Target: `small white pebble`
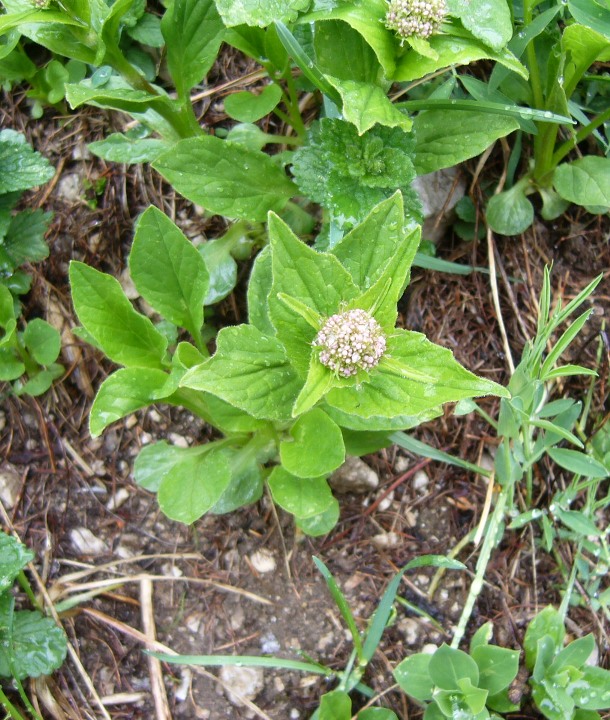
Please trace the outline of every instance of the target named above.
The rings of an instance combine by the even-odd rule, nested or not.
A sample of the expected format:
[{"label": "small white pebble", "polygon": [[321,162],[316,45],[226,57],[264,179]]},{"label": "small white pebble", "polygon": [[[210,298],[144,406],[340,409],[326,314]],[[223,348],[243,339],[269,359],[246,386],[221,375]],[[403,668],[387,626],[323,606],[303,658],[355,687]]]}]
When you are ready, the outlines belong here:
[{"label": "small white pebble", "polygon": [[258,572],[262,574],[272,572],[276,569],[277,563],[273,554],[268,550],[263,548],[252,553],[249,557],[252,567]]},{"label": "small white pebble", "polygon": [[414,490],[421,493],[425,492],[426,489],[429,483],[429,478],[425,471],[419,470],[414,476],[412,482],[412,486]]}]

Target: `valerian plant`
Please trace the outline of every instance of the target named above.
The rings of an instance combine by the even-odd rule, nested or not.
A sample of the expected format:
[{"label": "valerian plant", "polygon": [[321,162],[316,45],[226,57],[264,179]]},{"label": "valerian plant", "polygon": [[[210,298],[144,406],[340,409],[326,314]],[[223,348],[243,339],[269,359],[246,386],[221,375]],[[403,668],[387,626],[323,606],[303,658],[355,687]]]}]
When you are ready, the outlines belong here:
[{"label": "valerian plant", "polygon": [[227,512],[260,499],[265,482],[277,504],[295,516],[298,526],[312,535],[327,532],[338,520],[338,507],[326,479],[349,455],[362,455],[389,444],[389,431],[410,427],[439,414],[443,403],[488,394],[507,396],[507,391],[492,381],[476,377],[457,362],[450,351],[430,342],[420,333],[396,328],[398,302],[408,282],[410,268],[420,240],[419,226],[405,226],[402,196],[398,193],[382,203],[328,252],[319,252],[300,241],[277,215],[269,214],[269,245],[256,259],[248,289],[249,323],[221,329],[213,356],[209,357],[200,332],[208,280],[203,258],[160,211],[150,208],[140,219],[129,263],[133,279],[142,296],[163,316],[190,333],[195,343],[180,342],[168,352],[168,340],[147,318],[135,312],[116,280],[74,261],[70,272],[75,310],[88,336],[114,361],[127,367],[112,374],[102,385],[91,409],[90,428],[96,436],[111,422],[153,402],[161,401],[189,408],[222,433],[222,439],[184,450],[161,442],[144,448],[135,464],[136,482],[157,493],[161,509],[172,518],[189,524],[207,512]]}]

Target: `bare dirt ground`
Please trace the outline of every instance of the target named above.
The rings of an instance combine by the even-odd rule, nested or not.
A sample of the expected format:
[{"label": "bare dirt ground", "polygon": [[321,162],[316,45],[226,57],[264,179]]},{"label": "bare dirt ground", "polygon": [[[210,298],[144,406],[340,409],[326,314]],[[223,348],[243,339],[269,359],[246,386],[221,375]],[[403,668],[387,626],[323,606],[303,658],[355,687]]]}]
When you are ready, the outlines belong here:
[{"label": "bare dirt ground", "polygon": [[[189,236],[215,237],[221,226],[219,218],[207,218],[175,194],[147,167],[109,165],[89,154],[85,144],[102,137],[111,125],[125,121],[92,109],[65,118],[50,109],[39,122],[30,120],[22,93],[2,98],[0,125],[22,131],[58,169],[54,182],[27,197],[27,203],[55,212],[49,238],[49,260],[32,268],[35,284],[26,302],[25,317],[44,316],[63,331],[65,375],[42,399],[5,397],[0,418],[2,471],[18,478],[18,491],[0,521],[36,551],[35,567],[53,602],[79,598],[61,617],[74,651],[54,678],[32,684],[30,691],[45,718],[190,718],[269,718],[276,720],[308,718],[332,683],[315,676],[269,670],[257,678],[251,706],[233,705],[228,691],[236,680],[215,670],[159,663],[142,652],[145,646],[189,654],[269,654],[298,659],[299,651],[336,669],[342,669],[352,649],[340,616],[310,558],[320,556],[333,572],[364,628],[390,577],[409,560],[424,553],[446,554],[479,522],[486,484],[464,471],[415,458],[393,448],[364,459],[381,479],[376,492],[341,495],[341,521],[329,536],[314,540],[296,534],[291,519],[276,512],[267,498],[230,516],[208,517],[187,528],[160,515],[154,497],[133,484],[132,459],[144,444],[163,438],[178,444],[199,443],[209,435],[202,422],[182,411],[161,406],[115,424],[97,441],[88,436],[87,417],[94,392],[112,366],[69,332],[75,324],[66,276],[69,259],[79,259],[121,278],[137,214],[152,202],[173,217]],[[513,354],[518,358],[527,339],[533,335],[543,266],[554,261],[553,287],[569,299],[599,272],[606,274],[594,297],[597,312],[572,350],[574,362],[594,367],[599,333],[610,308],[610,255],[607,220],[572,210],[554,225],[537,225],[523,237],[496,240],[502,309]],[[470,370],[506,383],[506,363],[486,275],[442,275],[414,269],[412,285],[402,304],[401,323],[448,347]],[[477,605],[470,629],[492,619],[497,642],[519,649],[526,622],[544,605],[558,601],[561,576],[554,559],[535,548],[531,531],[510,532],[493,557],[486,588]],[[432,572],[421,571],[406,577],[399,594],[434,618],[436,625],[401,606],[365,678],[380,693],[392,687],[391,666],[424,645],[449,639],[470,580],[467,573],[448,573],[432,598],[427,593]],[[445,416],[416,430],[416,437],[476,463],[493,453],[495,438],[492,430],[473,415],[455,419],[448,408]],[[585,606],[571,610],[572,634],[596,633],[602,664],[608,665],[608,627]],[[465,243],[449,234],[438,248],[439,257],[487,266],[486,243]],[[214,319],[219,327],[244,321],[243,290],[250,263],[243,263],[237,291],[217,308]],[[608,361],[604,358],[590,416],[596,422],[608,412]],[[379,700],[405,719],[421,716],[395,688]],[[562,478],[556,469],[544,468],[537,487],[540,502]],[[586,385],[576,381],[555,392],[582,398]],[[212,123],[224,121],[217,104],[207,104]],[[460,556],[472,569],[477,558],[466,551]],[[527,708],[514,718],[537,718]],[[484,407],[494,416],[498,406],[489,400]],[[475,202],[481,192],[477,183],[470,192]],[[475,166],[463,168],[469,183]],[[560,550],[569,563],[570,547]]]}]

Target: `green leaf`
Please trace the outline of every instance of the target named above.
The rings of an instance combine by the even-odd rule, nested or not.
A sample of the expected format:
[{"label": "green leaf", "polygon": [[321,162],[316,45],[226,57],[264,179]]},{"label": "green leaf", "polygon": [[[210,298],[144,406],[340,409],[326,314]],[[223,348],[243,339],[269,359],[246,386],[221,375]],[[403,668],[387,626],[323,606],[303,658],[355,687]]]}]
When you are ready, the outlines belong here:
[{"label": "green leaf", "polygon": [[595,648],[595,639],[592,633],[570,642],[555,658],[548,670],[548,674],[551,675],[571,666],[578,669],[582,667],[591,655]]},{"label": "green leaf", "polygon": [[510,685],[515,678],[519,669],[519,652],[491,645],[481,645],[473,649],[471,655],[479,669],[479,677],[478,686],[488,691],[489,695],[495,695]]},{"label": "green leaf", "polygon": [[231,481],[231,473],[228,456],[225,450],[214,443],[196,448],[199,452],[195,454],[183,452],[180,458],[167,472],[161,481],[157,495],[160,508],[168,518],[187,524],[191,524],[211,509],[219,500]]},{"label": "green leaf", "polygon": [[456,165],[483,152],[498,139],[520,128],[518,121],[512,117],[456,110],[450,112],[438,110],[430,110],[417,115],[414,121],[414,131],[416,140],[414,158],[415,166],[418,176]]},{"label": "green leaf", "polygon": [[205,207],[209,212],[252,221],[265,221],[269,210],[280,211],[297,189],[271,157],[261,152],[247,150],[241,145],[210,136],[181,140],[168,152],[163,154],[154,161],[153,167],[174,186],[176,190],[188,199]]},{"label": "green leaf", "polygon": [[406,693],[417,700],[424,702],[431,700],[434,688],[434,684],[430,676],[430,672],[429,668],[432,655],[425,653],[417,653],[406,658],[394,669],[394,676],[401,689]]},{"label": "green leaf", "polygon": [[[290,430],[292,441],[284,440],[280,443],[279,451],[282,464],[288,472],[300,478],[314,478],[328,475],[345,461],[345,449],[340,428],[323,410],[316,408],[299,417]],[[323,508],[315,512],[321,512]]]},{"label": "green leaf", "polygon": [[371,707],[361,711],[358,715],[358,720],[398,720],[398,718],[394,712],[388,709],[384,708]]},{"label": "green leaf", "polygon": [[21,377],[25,372],[25,365],[18,358],[13,348],[0,347],[0,382],[9,382]]},{"label": "green leaf", "polygon": [[593,478],[604,478],[608,477],[608,471],[604,466],[592,457],[581,452],[573,450],[561,448],[549,448],[547,452],[550,457],[559,465],[563,468],[573,473]]},{"label": "green leaf", "polygon": [[[460,365],[449,350],[429,342],[422,334],[397,329],[388,339],[386,355],[382,358],[379,365],[369,372],[367,379],[357,386],[334,388],[326,396],[326,402],[333,407],[353,415],[368,417],[382,414],[387,417],[406,413],[416,415],[431,409],[440,404],[465,398],[492,394],[506,396],[508,391],[495,383],[475,376]],[[391,358],[392,364],[388,363],[386,357]]]},{"label": "green leaf", "polygon": [[316,61],[322,73],[326,76],[331,76],[341,81],[356,81],[374,86],[382,79],[382,70],[374,52],[361,33],[354,29],[347,22],[336,20],[330,20],[317,23],[313,37]]},{"label": "green leaf", "polygon": [[524,186],[518,183],[510,189],[492,196],[488,203],[486,213],[487,224],[493,231],[503,235],[516,235],[522,233],[534,222],[534,209],[532,203],[527,199]]},{"label": "green leaf", "polygon": [[393,80],[396,82],[416,80],[427,74],[446,67],[468,64],[478,60],[489,59],[503,65],[521,77],[527,80],[527,70],[508,49],[496,51],[487,47],[484,43],[473,38],[459,37],[452,35],[435,35],[427,39],[437,58],[425,57],[412,50],[405,53],[399,60]]},{"label": "green leaf", "polygon": [[560,164],[556,169],[553,176],[553,184],[555,189],[561,197],[568,201],[579,205],[594,206],[610,210],[610,158],[587,156],[573,162]]},{"label": "green leaf", "polygon": [[538,651],[538,641],[548,635],[556,651],[561,650],[565,634],[565,630],[563,620],[558,611],[553,606],[547,606],[531,621],[526,631],[524,639],[524,645],[526,665],[530,671],[533,669],[537,659]]},{"label": "green leaf", "polygon": [[429,667],[430,677],[433,683],[438,687],[447,690],[454,690],[459,688],[458,681],[465,678],[471,681],[474,686],[477,686],[479,678],[479,671],[476,663],[468,654],[460,650],[455,649],[443,644],[432,656]]},{"label": "green leaf", "polygon": [[[584,512],[564,510],[558,507],[553,509],[553,514],[567,527],[583,538],[591,536],[598,537],[605,535],[605,532],[598,529],[595,523],[584,514]],[[608,471],[605,476],[609,476]]]},{"label": "green leaf", "polygon": [[103,140],[89,143],[87,147],[93,154],[108,161],[130,164],[145,163],[151,163],[160,155],[170,149],[171,144],[163,140],[155,138],[132,138],[120,133],[112,133]]},{"label": "green leaf", "polygon": [[35,556],[33,552],[15,538],[0,530],[0,593],[2,593],[13,585],[15,579],[19,573],[27,564],[33,560]]},{"label": "green leaf", "polygon": [[203,324],[203,305],[208,289],[209,276],[203,257],[186,238],[176,225],[161,211],[151,205],[140,217],[137,223],[132,249],[129,258],[129,267],[132,279],[138,291],[151,306],[164,317],[176,325],[187,329],[194,338],[198,338]]},{"label": "green leaf", "polygon": [[333,500],[328,508],[323,512],[318,515],[303,519],[296,518],[296,526],[304,533],[310,536],[317,537],[329,533],[335,526],[338,520],[340,512],[339,504],[334,497]]},{"label": "green leaf", "polygon": [[212,239],[199,246],[198,250],[205,262],[209,273],[209,285],[207,294],[205,298],[205,304],[210,305],[220,301],[229,295],[233,290],[237,282],[237,264],[231,253],[233,246],[233,239],[228,235]]},{"label": "green leaf", "polygon": [[206,362],[188,371],[181,381],[182,386],[211,393],[257,418],[283,421],[290,419],[292,406],[302,384],[289,365],[283,346],[274,338],[265,336],[253,326],[240,325],[221,329],[217,337],[217,352]]},{"label": "green leaf", "polygon": [[263,333],[270,336],[275,335],[275,329],[269,317],[269,304],[268,300],[273,281],[271,249],[267,245],[257,256],[253,265],[247,290],[248,318],[250,323]]},{"label": "green leaf", "polygon": [[267,480],[275,503],[300,520],[308,519],[323,513],[333,505],[333,497],[327,482],[325,478],[321,477],[316,478],[312,477],[304,478],[295,476],[280,466],[276,466]]},{"label": "green leaf", "polygon": [[127,366],[159,368],[165,355],[167,344],[166,338],[156,330],[150,320],[136,312],[124,293],[117,280],[80,262],[72,261],[70,265],[70,279],[73,303],[79,320],[107,356],[116,363]]},{"label": "green leaf", "polygon": [[61,374],[61,372],[57,374],[50,369],[45,369],[31,375],[27,381],[22,386],[19,382],[15,384],[14,389],[17,395],[21,395],[26,394],[35,397],[41,395],[47,391],[52,384],[53,380]]},{"label": "green leaf", "polygon": [[95,398],[90,412],[89,425],[90,432],[93,437],[99,436],[106,427],[116,421],[134,412],[155,402],[159,397],[169,378],[168,374],[160,370],[140,367],[120,369],[109,376],[101,385]]},{"label": "green leaf", "polygon": [[66,83],[65,88],[65,96],[71,108],[75,109],[84,104],[93,105],[98,107],[119,110],[130,113],[144,113],[147,109],[161,106],[172,107],[172,102],[166,95],[158,95],[142,90],[136,90],[126,85],[122,79],[111,77],[107,83],[100,87],[95,87],[91,80],[84,80],[79,83]]},{"label": "green leaf", "polygon": [[278,294],[282,293],[301,302],[323,317],[329,317],[340,309],[341,302],[355,298],[357,290],[348,273],[334,256],[317,252],[300,241],[282,220],[271,214],[269,220],[269,235],[271,248],[273,281],[272,289],[269,299],[270,318],[277,331],[277,336],[283,345],[295,369],[304,376],[308,373],[312,351],[311,343],[317,331],[299,315],[278,299]]},{"label": "green leaf", "polygon": [[222,495],[212,508],[210,512],[214,514],[222,514],[232,512],[239,508],[258,501],[261,497],[263,492],[263,481],[260,468],[247,447],[234,451],[229,451],[231,474],[231,481]]},{"label": "green leaf", "polygon": [[26,210],[18,213],[11,218],[4,238],[0,243],[0,269],[6,273],[11,273],[14,269],[27,262],[38,262],[47,258],[49,254],[49,249],[44,239],[45,235],[52,217],[52,213],[39,210]]},{"label": "green leaf", "polygon": [[473,0],[469,2],[465,0],[448,0],[447,5],[448,11],[451,15],[459,18],[466,29],[492,49],[498,51],[502,50],[511,38],[513,30],[511,14],[506,0]]},{"label": "green leaf", "polygon": [[26,141],[24,136],[14,130],[7,129],[0,131],[0,194],[28,189],[48,182],[55,174],[55,170],[46,159],[39,153],[34,151]]},{"label": "green leaf", "polygon": [[280,86],[276,84],[271,84],[264,87],[260,94],[244,91],[231,94],[226,97],[224,101],[225,109],[226,113],[231,117],[241,122],[251,123],[259,120],[273,111],[282,98],[282,91]]},{"label": "green leaf", "polygon": [[[412,232],[407,234],[404,229],[404,208],[401,194],[397,192],[388,199],[381,202],[369,213],[365,219],[342,238],[330,251],[348,271],[361,292],[368,290],[381,276],[388,264],[388,259],[392,257],[397,246],[405,242],[405,236],[409,237],[410,241],[414,246],[413,253],[417,248],[416,233]],[[373,243],[370,238],[376,238]]]},{"label": "green leaf", "polygon": [[474,650],[479,647],[484,647],[488,646],[492,638],[493,632],[493,624],[490,622],[486,622],[475,632],[470,641],[470,654],[472,655]]},{"label": "green leaf", "polygon": [[610,8],[604,7],[603,3],[592,0],[569,0],[568,5],[569,10],[574,19],[579,23],[604,34],[606,38],[610,39]]},{"label": "green leaf", "polygon": [[13,677],[20,680],[30,677],[34,678],[44,675],[49,675],[63,664],[67,651],[67,641],[63,631],[52,619],[44,617],[39,611],[18,611],[10,614],[0,613],[0,677]]},{"label": "green leaf", "polygon": [[287,22],[292,22],[296,19],[299,12],[304,10],[310,5],[310,0],[264,0],[241,0],[238,4],[232,0],[216,0],[216,5],[224,23],[228,27],[240,25],[246,25],[263,27],[271,24],[276,21]]},{"label": "green leaf", "polygon": [[587,666],[583,668],[583,675],[577,683],[572,695],[572,697],[577,706],[585,710],[605,710],[610,708],[610,672],[603,668],[592,666]]},{"label": "green leaf", "polygon": [[350,720],[352,716],[352,703],[348,694],[339,690],[335,690],[322,695],[319,709],[318,720]]},{"label": "green leaf", "polygon": [[136,459],[134,465],[134,478],[137,484],[151,492],[157,492],[163,479],[175,464],[179,463],[185,451],[181,448],[168,444],[165,440],[143,447]]},{"label": "green leaf", "polygon": [[361,136],[376,124],[391,128],[399,128],[405,131],[411,130],[413,122],[405,112],[400,110],[390,101],[384,89],[369,82],[364,82],[353,80],[342,80],[327,74],[327,79],[340,94],[343,105],[343,118],[354,125]]},{"label": "green leaf", "polygon": [[159,17],[146,11],[138,20],[136,24],[132,27],[127,28],[127,35],[141,44],[156,48],[162,48],[165,43],[161,30]]},{"label": "green leaf", "polygon": [[26,327],[23,336],[24,341],[27,348],[38,363],[45,366],[52,364],[58,357],[61,347],[61,340],[59,332],[47,322],[39,318],[30,321]]},{"label": "green leaf", "polygon": [[161,30],[166,43],[166,48],[168,68],[175,85],[179,97],[189,101],[188,93],[194,86],[199,84],[213,65],[225,32],[224,26],[213,0],[174,0],[161,20]]},{"label": "green leaf", "polygon": [[377,125],[362,135],[358,134],[356,127],[345,120],[325,118],[311,126],[305,145],[298,149],[293,158],[293,173],[301,192],[331,210],[333,222],[340,228],[350,228],[365,217],[378,203],[392,196],[398,188],[404,196],[406,213],[418,216],[420,211],[420,201],[410,186],[416,175],[413,163],[415,138],[401,129]]}]

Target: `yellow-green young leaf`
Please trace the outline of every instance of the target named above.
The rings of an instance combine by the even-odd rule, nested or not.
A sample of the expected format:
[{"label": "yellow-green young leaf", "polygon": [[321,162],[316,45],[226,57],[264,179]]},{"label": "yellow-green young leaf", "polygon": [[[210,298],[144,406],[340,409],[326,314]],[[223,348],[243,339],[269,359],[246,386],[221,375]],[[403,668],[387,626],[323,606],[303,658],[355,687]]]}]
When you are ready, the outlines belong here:
[{"label": "yellow-green young leaf", "polygon": [[203,303],[208,290],[209,275],[204,261],[201,255],[179,229],[163,212],[151,206],[139,218],[129,259],[129,269],[135,286],[144,299],[166,319],[178,326],[187,329],[195,338],[199,335],[203,322]]},{"label": "yellow-green young leaf", "polygon": [[[476,376],[467,370],[455,360],[451,351],[429,342],[423,334],[397,329],[388,339],[386,354],[391,361],[386,364],[383,356],[378,366],[368,372],[368,378],[358,386],[333,388],[326,396],[326,402],[332,407],[352,415],[357,415],[364,418],[378,416],[392,417],[401,414],[417,415],[432,410],[442,403],[456,401],[468,397],[491,395],[507,396],[508,392],[496,383]],[[419,379],[428,377],[435,381]]]},{"label": "yellow-green young leaf", "polygon": [[448,0],[447,6],[450,14],[460,19],[464,27],[488,46],[499,52],[508,42],[512,36],[513,29],[510,11],[506,0]]},{"label": "yellow-green young leaf", "polygon": [[161,370],[145,368],[125,368],[117,371],[108,377],[101,385],[95,398],[90,412],[89,425],[90,432],[93,437],[99,436],[108,425],[154,402],[163,396],[162,392],[169,379],[169,375]]},{"label": "yellow-green young leaf", "polygon": [[257,418],[283,421],[291,418],[291,409],[302,384],[289,364],[283,347],[275,338],[264,335],[253,326],[240,325],[221,329],[217,337],[217,350],[214,356],[201,365],[189,370],[181,380],[181,386],[208,392]]},{"label": "yellow-green young leaf", "polygon": [[491,697],[508,687],[516,677],[519,667],[519,652],[505,648],[492,645],[481,645],[473,649],[471,655],[478,667],[480,672],[478,687],[487,691]]},{"label": "yellow-green young leaf", "polygon": [[280,466],[276,466],[267,480],[275,503],[301,520],[314,517],[326,511],[333,504],[333,497],[326,479],[322,477],[315,478],[311,477],[307,478],[296,477]]},{"label": "yellow-green young leaf", "polygon": [[295,186],[287,177],[282,167],[275,163],[271,157],[263,153],[246,149],[241,145],[210,136],[181,140],[170,151],[159,156],[152,165],[173,187],[188,199],[206,208],[209,212],[252,221],[265,221],[269,210],[280,211],[297,191]]},{"label": "yellow-green young leaf", "polygon": [[432,656],[429,666],[430,677],[434,685],[445,690],[455,690],[459,689],[458,680],[467,679],[476,687],[479,679],[479,670],[474,660],[466,653],[443,644]]},{"label": "yellow-green young leaf", "polygon": [[69,270],[73,304],[80,322],[107,356],[116,363],[126,366],[160,368],[167,348],[167,339],[157,331],[149,319],[135,311],[117,280],[80,262],[72,261]]},{"label": "yellow-green young leaf", "polygon": [[352,703],[350,697],[346,692],[336,690],[322,695],[319,711],[319,720],[350,720],[352,713]]},{"label": "yellow-green young leaf", "polygon": [[314,478],[329,474],[343,463],[345,459],[345,449],[341,431],[338,425],[321,409],[314,409],[300,416],[290,430],[291,440],[285,440],[280,443],[280,456],[283,467],[290,473],[300,478]]},{"label": "yellow-green young leaf", "polygon": [[565,635],[565,629],[562,617],[558,611],[552,606],[547,606],[531,621],[525,633],[524,640],[525,659],[527,668],[531,671],[534,667],[538,651],[538,642],[545,636],[549,636],[556,652],[562,648]]},{"label": "yellow-green young leaf", "polygon": [[213,0],[174,0],[161,20],[161,30],[166,43],[167,63],[179,97],[188,99],[188,92],[202,81],[214,62],[225,33],[225,28],[219,15]]},{"label": "yellow-green young leaf", "polygon": [[160,508],[170,519],[189,524],[196,520],[213,507],[222,496],[231,481],[231,474],[228,453],[222,448],[213,447],[206,452],[195,454],[186,454],[167,471],[162,480],[157,495]]}]

